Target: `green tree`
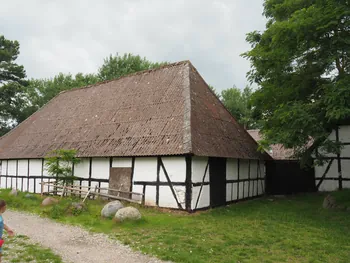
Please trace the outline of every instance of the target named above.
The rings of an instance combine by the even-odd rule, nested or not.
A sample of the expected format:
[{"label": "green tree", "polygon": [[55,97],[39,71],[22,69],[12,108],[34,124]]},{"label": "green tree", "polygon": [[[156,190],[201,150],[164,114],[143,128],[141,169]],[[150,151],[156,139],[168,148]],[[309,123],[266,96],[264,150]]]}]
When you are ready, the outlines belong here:
[{"label": "green tree", "polygon": [[85,74],[79,73],[74,76],[71,74],[66,74],[60,73],[52,79],[34,79],[30,80],[26,92],[27,96],[33,111],[37,110],[58,94],[63,91],[85,86],[97,83],[99,79],[96,75],[92,74]]},{"label": "green tree", "polygon": [[49,153],[45,158],[47,170],[50,175],[56,177],[56,182],[59,184],[68,186],[73,184],[75,178],[73,174],[73,165],[79,164],[80,159],[76,157],[77,150],[73,150],[59,149],[60,150],[55,150]]},{"label": "green tree", "polygon": [[222,101],[225,106],[236,119],[239,123],[243,125],[247,129],[257,128],[257,123],[252,117],[252,108],[250,102],[251,97],[252,93],[252,89],[247,85],[243,91],[235,87],[228,89],[222,91],[221,96]]},{"label": "green tree", "polygon": [[26,75],[24,67],[15,63],[18,57],[20,45],[19,45],[18,41],[7,40],[3,35],[0,35],[0,137],[4,134],[19,122],[25,119],[26,115],[23,108],[26,103],[25,92],[25,86],[26,82],[24,79]]},{"label": "green tree", "polygon": [[[247,40],[253,48],[242,55],[250,60],[252,68],[248,75],[250,80],[257,83],[259,88],[253,96],[255,115],[263,120],[262,130],[267,143],[281,143],[287,148],[293,148],[297,156],[304,161],[311,160],[310,156],[322,157],[321,153],[338,152],[339,146],[327,139],[329,133],[339,121],[350,119],[350,61],[349,57],[350,45],[350,6],[348,0],[265,0],[264,7],[264,14],[268,20],[265,31],[261,33],[256,31],[247,34]],[[312,146],[308,145],[311,138]]]},{"label": "green tree", "polygon": [[122,56],[117,55],[115,56],[110,55],[110,56],[104,59],[104,63],[99,69],[98,75],[99,79],[103,81],[118,78],[122,76],[140,71],[152,69],[157,68],[163,65],[167,64],[167,62],[157,63],[150,62],[146,58],[142,58],[138,55],[134,55],[129,53]]}]

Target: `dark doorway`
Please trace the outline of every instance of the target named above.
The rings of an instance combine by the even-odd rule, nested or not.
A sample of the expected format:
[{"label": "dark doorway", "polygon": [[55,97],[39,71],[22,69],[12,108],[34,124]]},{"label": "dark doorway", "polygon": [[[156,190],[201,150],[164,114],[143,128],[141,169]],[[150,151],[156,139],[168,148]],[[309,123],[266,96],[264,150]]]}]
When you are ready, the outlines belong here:
[{"label": "dark doorway", "polygon": [[220,205],[225,205],[226,201],[226,159],[224,158],[209,158],[209,166],[210,188],[210,203],[211,207],[222,206]]},{"label": "dark doorway", "polygon": [[299,161],[289,160],[275,160],[271,161],[266,161],[266,193],[274,195],[283,195],[309,192],[313,192],[317,191],[315,184],[315,177],[314,168],[301,168]]},{"label": "dark doorway", "polygon": [[[131,180],[132,168],[110,168],[109,188],[119,190],[119,191],[130,192],[131,190],[131,186],[132,182]],[[131,194],[127,193],[120,193],[116,191],[110,190],[108,194],[115,195],[126,198],[131,198]]]}]

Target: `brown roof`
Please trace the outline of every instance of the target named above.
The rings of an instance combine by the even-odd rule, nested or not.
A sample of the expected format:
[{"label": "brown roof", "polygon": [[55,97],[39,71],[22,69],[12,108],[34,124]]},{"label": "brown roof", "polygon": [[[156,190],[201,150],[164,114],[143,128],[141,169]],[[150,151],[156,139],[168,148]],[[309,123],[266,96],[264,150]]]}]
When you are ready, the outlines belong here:
[{"label": "brown roof", "polygon": [[[292,157],[293,153],[294,153],[292,149],[287,149],[281,144],[272,144],[274,145],[270,145],[270,151],[266,151],[272,156],[273,159],[286,160],[293,160],[294,158]],[[261,140],[262,138],[261,134],[259,130],[248,130],[248,132],[252,137],[257,142]]]},{"label": "brown roof", "polygon": [[252,159],[269,158],[266,154],[257,153],[257,144],[242,127],[235,120],[223,106],[189,61],[185,61],[162,67],[158,69],[140,72],[109,81],[60,93],[47,104],[3,137],[0,143],[0,159],[27,158],[42,158],[50,151],[56,149],[77,149],[79,157],[106,156],[147,156],[192,154],[200,156],[226,157]]}]

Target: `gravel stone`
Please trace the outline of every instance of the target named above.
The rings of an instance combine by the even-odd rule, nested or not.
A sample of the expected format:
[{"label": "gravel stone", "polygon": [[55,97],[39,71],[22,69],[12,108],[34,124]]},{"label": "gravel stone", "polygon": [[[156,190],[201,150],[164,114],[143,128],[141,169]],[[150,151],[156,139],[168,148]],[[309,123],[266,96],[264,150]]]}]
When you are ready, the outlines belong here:
[{"label": "gravel stone", "polygon": [[7,210],[4,215],[4,221],[14,230],[16,234],[20,234],[28,236],[32,241],[40,244],[41,246],[49,248],[56,254],[61,256],[64,262],[71,263],[109,263],[113,262],[134,263],[158,263],[165,262],[140,253],[133,251],[128,247],[115,240],[110,239],[107,235],[101,234],[91,233],[79,227],[60,224],[49,219],[39,217],[39,216],[27,213]]}]

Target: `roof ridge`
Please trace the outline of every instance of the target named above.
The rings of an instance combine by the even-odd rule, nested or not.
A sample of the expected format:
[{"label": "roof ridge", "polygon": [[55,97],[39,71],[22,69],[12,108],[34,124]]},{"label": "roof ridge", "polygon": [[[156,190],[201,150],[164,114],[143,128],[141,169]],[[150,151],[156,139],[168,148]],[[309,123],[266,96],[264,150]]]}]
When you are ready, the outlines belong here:
[{"label": "roof ridge", "polygon": [[182,60],[184,61],[180,61],[164,65],[159,67],[136,72],[121,76],[117,78],[109,80],[102,81],[92,84],[86,86],[78,87],[67,90],[61,91],[59,94],[67,93],[68,92],[82,89],[91,88],[97,86],[115,81],[117,81],[124,78],[140,75],[153,72],[156,71],[167,68],[176,67],[174,66],[184,65],[187,63],[191,65],[192,65],[190,61],[188,60]]}]

